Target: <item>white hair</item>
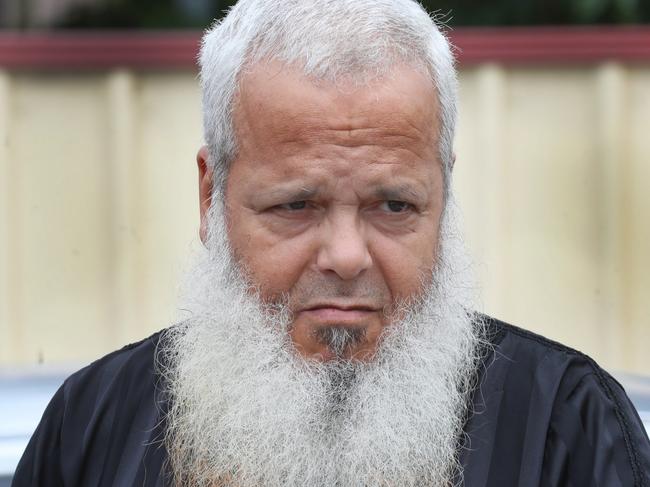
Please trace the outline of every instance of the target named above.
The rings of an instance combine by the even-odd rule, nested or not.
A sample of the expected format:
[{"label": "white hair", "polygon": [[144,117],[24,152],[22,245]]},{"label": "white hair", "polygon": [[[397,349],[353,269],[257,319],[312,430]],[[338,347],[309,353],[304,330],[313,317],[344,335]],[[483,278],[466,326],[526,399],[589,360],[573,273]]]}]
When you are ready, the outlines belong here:
[{"label": "white hair", "polygon": [[237,142],[233,124],[233,104],[237,91],[240,73],[247,66],[263,60],[279,60],[285,64],[300,67],[307,76],[334,82],[350,74],[359,81],[388,73],[391,67],[399,63],[423,70],[431,79],[438,97],[439,153],[447,195],[453,158],[453,141],[456,117],[457,80],[450,45],[434,21],[415,0],[240,0],[222,21],[216,23],[204,36],[200,56],[201,80],[203,103],[204,136],[210,155],[208,163],[213,172],[215,194],[222,193],[230,163],[236,155]]}]

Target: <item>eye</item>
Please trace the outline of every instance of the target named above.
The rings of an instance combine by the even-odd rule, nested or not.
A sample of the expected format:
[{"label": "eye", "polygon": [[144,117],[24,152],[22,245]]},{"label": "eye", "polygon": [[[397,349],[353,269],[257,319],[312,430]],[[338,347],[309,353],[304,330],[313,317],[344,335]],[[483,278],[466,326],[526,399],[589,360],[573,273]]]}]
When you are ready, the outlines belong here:
[{"label": "eye", "polygon": [[280,209],[288,210],[293,211],[297,211],[305,209],[307,206],[307,202],[305,201],[296,201],[292,202],[280,205],[279,206]]},{"label": "eye", "polygon": [[412,209],[413,205],[410,204],[403,201],[394,200],[390,200],[382,203],[381,207],[384,210],[391,213],[403,213],[408,211]]}]

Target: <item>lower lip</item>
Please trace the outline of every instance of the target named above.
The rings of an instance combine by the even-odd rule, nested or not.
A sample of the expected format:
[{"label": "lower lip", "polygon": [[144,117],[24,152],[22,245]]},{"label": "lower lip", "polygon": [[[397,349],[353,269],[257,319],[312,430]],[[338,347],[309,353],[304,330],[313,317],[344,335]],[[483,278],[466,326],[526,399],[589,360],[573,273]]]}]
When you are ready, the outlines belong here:
[{"label": "lower lip", "polygon": [[328,308],[324,307],[303,311],[304,314],[313,319],[323,322],[335,323],[343,325],[348,324],[355,324],[361,321],[363,321],[376,312],[369,310],[357,310],[355,309],[345,310],[337,308]]}]

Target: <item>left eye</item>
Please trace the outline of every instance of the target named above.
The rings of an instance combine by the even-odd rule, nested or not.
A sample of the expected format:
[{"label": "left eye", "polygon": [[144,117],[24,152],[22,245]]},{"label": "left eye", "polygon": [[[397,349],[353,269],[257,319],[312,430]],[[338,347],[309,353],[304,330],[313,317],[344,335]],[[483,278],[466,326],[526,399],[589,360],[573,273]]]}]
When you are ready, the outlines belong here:
[{"label": "left eye", "polygon": [[296,211],[305,209],[307,205],[306,201],[295,201],[293,202],[280,205],[280,208],[293,211]]},{"label": "left eye", "polygon": [[382,203],[382,207],[387,211],[393,213],[402,213],[408,211],[413,207],[408,203],[401,201],[393,200]]}]

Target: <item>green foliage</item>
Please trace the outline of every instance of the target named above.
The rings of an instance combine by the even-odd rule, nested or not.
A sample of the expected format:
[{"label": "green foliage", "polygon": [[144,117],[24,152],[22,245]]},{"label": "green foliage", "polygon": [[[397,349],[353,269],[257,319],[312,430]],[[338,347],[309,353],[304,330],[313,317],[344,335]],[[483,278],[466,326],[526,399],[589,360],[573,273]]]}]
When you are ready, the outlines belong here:
[{"label": "green foliage", "polygon": [[58,26],[65,28],[94,28],[103,29],[128,28],[149,29],[202,28],[207,27],[211,20],[222,16],[225,10],[234,4],[237,0],[201,0],[192,2],[200,7],[194,11],[183,6],[190,3],[177,0],[106,0],[100,3],[76,5],[68,11]]},{"label": "green foliage", "polygon": [[[650,23],[650,0],[435,0],[421,0],[423,6],[440,17],[450,26],[501,26],[534,25],[603,24]],[[106,0],[102,3],[77,6],[69,10],[58,26],[66,28],[139,28],[150,29],[177,28],[205,28],[212,19],[221,17],[224,11],[234,4],[235,0],[115,0]]]},{"label": "green foliage", "polygon": [[429,11],[448,15],[448,24],[452,26],[457,25],[485,26],[547,25],[589,24],[613,24],[646,23],[650,22],[650,1],[646,0],[500,0],[496,1],[474,0],[425,0],[421,2]]}]

